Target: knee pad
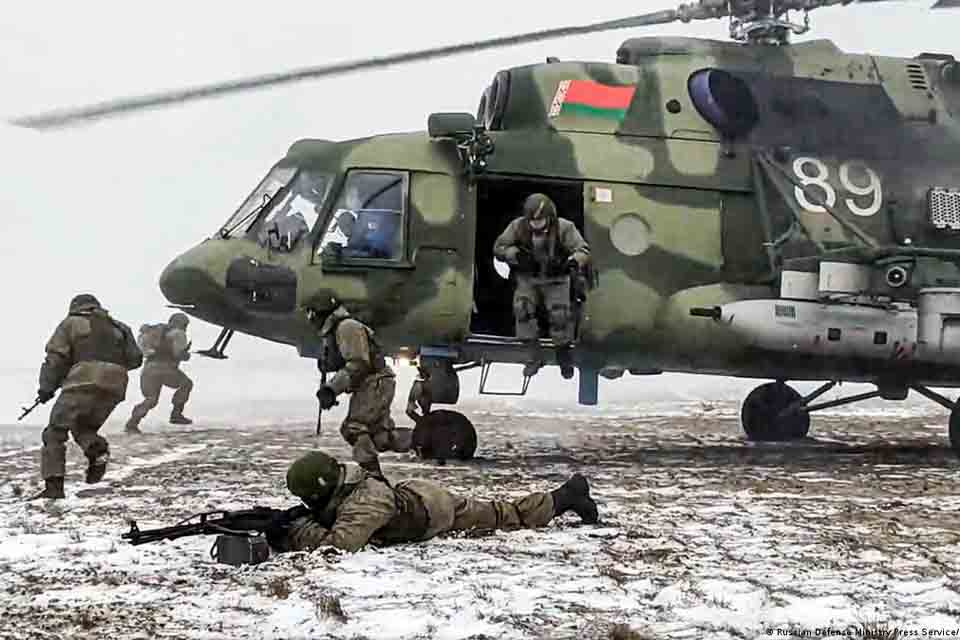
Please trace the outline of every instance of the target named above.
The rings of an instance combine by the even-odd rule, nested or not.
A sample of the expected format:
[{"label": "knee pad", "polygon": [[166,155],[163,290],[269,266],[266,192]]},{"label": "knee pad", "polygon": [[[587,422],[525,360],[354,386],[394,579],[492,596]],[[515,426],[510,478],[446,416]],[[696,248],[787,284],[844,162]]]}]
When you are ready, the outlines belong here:
[{"label": "knee pad", "polygon": [[68,431],[65,427],[49,426],[42,431],[42,443],[45,445],[49,445],[57,442],[64,443],[68,440]]}]

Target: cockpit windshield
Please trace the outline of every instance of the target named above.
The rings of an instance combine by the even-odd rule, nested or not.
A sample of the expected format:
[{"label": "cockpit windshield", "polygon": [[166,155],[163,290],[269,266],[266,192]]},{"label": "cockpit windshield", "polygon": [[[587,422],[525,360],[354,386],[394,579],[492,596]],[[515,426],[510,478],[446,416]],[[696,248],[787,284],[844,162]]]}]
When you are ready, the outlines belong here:
[{"label": "cockpit windshield", "polygon": [[223,238],[244,236],[252,227],[257,215],[262,209],[278,192],[282,188],[288,184],[296,171],[296,167],[274,167],[247,198],[240,207],[222,227],[219,233]]},{"label": "cockpit windshield", "polygon": [[332,183],[331,175],[301,169],[297,173],[290,185],[270,201],[256,224],[257,240],[262,246],[281,251],[290,251],[297,247],[301,239],[309,233],[322,211],[323,204]]}]

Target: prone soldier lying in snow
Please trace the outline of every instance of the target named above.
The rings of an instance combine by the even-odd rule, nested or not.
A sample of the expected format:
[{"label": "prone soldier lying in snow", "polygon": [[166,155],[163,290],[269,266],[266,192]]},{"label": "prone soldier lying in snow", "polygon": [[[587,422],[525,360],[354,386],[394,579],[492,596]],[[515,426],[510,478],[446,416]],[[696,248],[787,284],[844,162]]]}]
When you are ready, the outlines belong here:
[{"label": "prone soldier lying in snow", "polygon": [[476,529],[480,530],[534,528],[546,526],[554,517],[572,510],[586,523],[598,522],[598,512],[585,477],[576,473],[565,483],[551,492],[534,492],[518,500],[504,501],[498,500],[484,501],[454,495],[437,483],[428,480],[412,479],[391,484],[383,477],[370,474],[355,464],[341,464],[334,457],[315,450],[296,460],[287,471],[287,488],[300,498],[309,510],[309,515],[303,515],[302,509],[294,519],[279,518],[266,532],[267,539],[274,551],[295,551],[331,548],[351,552],[357,551],[371,541],[382,544],[423,541],[445,532]]}]

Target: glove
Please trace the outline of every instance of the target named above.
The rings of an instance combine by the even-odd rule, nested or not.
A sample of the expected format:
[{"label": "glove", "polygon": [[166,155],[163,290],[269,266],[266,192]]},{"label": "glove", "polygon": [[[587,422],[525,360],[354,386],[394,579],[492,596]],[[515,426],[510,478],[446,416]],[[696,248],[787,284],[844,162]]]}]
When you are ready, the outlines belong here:
[{"label": "glove", "polygon": [[325,410],[330,408],[338,404],[336,401],[336,393],[328,386],[321,386],[316,393],[316,396],[320,403],[321,408]]},{"label": "glove", "polygon": [[42,404],[44,404],[54,397],[55,391],[48,390],[44,389],[40,389],[37,393],[37,400]]},{"label": "glove", "polygon": [[306,506],[300,505],[278,512],[271,520],[268,526],[263,532],[270,546],[274,549],[280,551],[287,551],[286,538],[290,527],[293,521],[299,518],[310,514],[310,510]]}]

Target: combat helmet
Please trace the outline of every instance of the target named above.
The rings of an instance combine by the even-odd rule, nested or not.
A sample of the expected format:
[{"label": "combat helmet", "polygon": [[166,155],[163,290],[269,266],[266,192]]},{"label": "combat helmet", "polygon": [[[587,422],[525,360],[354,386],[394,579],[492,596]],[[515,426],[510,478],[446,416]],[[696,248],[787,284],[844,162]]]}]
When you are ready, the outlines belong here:
[{"label": "combat helmet", "polygon": [[74,313],[90,311],[101,307],[100,303],[94,295],[85,293],[76,295],[71,301],[69,307],[69,313]]},{"label": "combat helmet", "polygon": [[341,466],[335,458],[321,451],[313,451],[299,458],[289,467],[286,477],[287,488],[293,494],[297,496],[309,506],[321,506],[326,504],[336,488],[340,478]]},{"label": "combat helmet", "polygon": [[176,312],[171,315],[168,321],[168,325],[173,328],[184,330],[186,329],[189,323],[189,317],[185,314],[181,312]]},{"label": "combat helmet", "polygon": [[523,215],[531,229],[535,231],[541,231],[553,225],[557,218],[557,210],[555,204],[547,195],[540,193],[533,193],[526,198],[523,205]]}]

